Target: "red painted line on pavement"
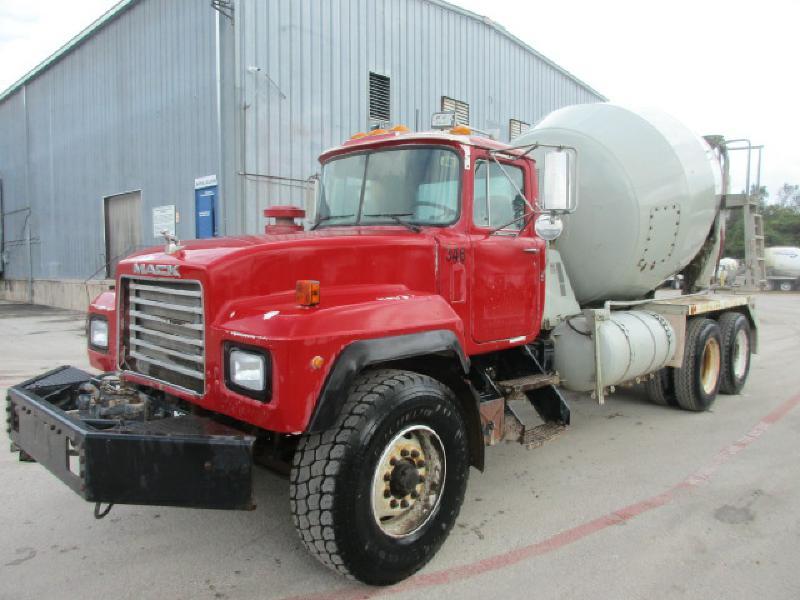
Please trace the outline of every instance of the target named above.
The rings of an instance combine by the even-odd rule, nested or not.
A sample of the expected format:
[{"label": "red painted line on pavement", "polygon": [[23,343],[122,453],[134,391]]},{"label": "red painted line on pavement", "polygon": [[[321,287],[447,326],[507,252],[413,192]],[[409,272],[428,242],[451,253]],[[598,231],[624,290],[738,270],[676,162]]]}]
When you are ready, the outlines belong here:
[{"label": "red painted line on pavement", "polygon": [[294,596],[284,600],[359,600],[462,581],[488,572],[504,568],[522,561],[554,551],[571,544],[614,525],[618,525],[673,501],[678,494],[707,483],[718,469],[757,440],[772,426],[800,404],[800,393],[783,403],[764,417],[744,436],[721,450],[710,462],[667,491],[609,513],[593,520],[556,534],[542,541],[463,565],[415,576],[394,586],[386,588],[361,588]]}]

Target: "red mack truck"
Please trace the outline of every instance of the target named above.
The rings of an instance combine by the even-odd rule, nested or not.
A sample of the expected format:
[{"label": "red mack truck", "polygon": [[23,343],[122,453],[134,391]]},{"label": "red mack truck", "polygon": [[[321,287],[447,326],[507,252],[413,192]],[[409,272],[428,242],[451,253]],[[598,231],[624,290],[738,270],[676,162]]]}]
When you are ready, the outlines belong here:
[{"label": "red mack truck", "polygon": [[[103,293],[88,307],[88,353],[96,375],[66,365],[8,389],[7,426],[13,450],[47,468],[104,516],[114,503],[251,510],[253,464],[268,465],[289,475],[289,508],[306,549],[331,569],[376,586],[397,583],[425,565],[444,542],[458,517],[471,467],[483,471],[485,448],[507,439],[535,447],[566,428],[571,417],[562,389],[589,393],[600,403],[620,385],[641,383],[654,403],[704,412],[720,393],[737,394],[745,383],[756,342],[756,319],[751,298],[707,293],[723,240],[726,148],[723,137],[697,138],[676,121],[658,112],[634,112],[608,103],[558,109],[510,145],[478,135],[438,114],[448,128],[416,133],[401,127],[358,135],[322,155],[318,199],[308,230],[292,223],[305,212],[291,207],[268,209],[267,234],[168,243],[133,255],[119,263],[114,290]],[[653,290],[678,271],[684,276],[684,295],[656,300]]]}]

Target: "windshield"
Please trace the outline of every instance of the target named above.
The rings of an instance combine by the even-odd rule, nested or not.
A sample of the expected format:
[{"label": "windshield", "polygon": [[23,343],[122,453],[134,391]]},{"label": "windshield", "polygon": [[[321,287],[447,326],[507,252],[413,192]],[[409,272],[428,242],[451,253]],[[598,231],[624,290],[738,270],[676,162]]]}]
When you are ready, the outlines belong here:
[{"label": "windshield", "polygon": [[407,148],[382,150],[341,157],[326,163],[323,168],[317,226],[369,224],[395,224],[399,221],[409,224],[424,225],[445,225],[455,222],[459,214],[459,158],[455,151],[441,148]]}]

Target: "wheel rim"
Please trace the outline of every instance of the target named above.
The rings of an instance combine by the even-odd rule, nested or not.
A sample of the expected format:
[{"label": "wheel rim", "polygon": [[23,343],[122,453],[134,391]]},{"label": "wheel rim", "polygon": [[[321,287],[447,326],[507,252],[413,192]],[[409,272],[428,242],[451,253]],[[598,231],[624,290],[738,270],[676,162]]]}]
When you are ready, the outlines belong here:
[{"label": "wheel rim", "polygon": [[747,333],[744,329],[739,329],[734,339],[733,346],[733,352],[732,369],[734,377],[738,380],[742,379],[746,372],[748,362],[749,348],[749,341]]},{"label": "wheel rim", "polygon": [[710,338],[706,342],[703,352],[701,366],[701,384],[705,393],[709,395],[713,393],[717,385],[720,371],[720,349],[719,342],[714,338]]},{"label": "wheel rim", "polygon": [[395,538],[402,538],[413,534],[425,525],[438,510],[444,487],[446,468],[446,458],[444,448],[438,435],[427,426],[415,425],[402,430],[388,443],[377,464],[372,481],[372,511],[375,522],[384,533]]}]

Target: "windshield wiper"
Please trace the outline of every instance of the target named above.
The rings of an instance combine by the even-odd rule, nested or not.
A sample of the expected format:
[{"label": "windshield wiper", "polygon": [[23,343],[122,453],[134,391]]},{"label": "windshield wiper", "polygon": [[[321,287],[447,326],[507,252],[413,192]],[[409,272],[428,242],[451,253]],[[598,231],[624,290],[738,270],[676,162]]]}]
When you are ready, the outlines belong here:
[{"label": "windshield wiper", "polygon": [[386,217],[390,218],[399,224],[404,226],[415,233],[419,233],[422,229],[418,225],[404,221],[401,217],[413,216],[413,213],[380,213],[376,214],[365,214],[361,216],[366,217]]},{"label": "windshield wiper", "polygon": [[311,230],[315,230],[322,222],[328,221],[334,219],[340,218],[353,217],[355,214],[344,214],[340,215],[334,215],[322,216],[318,218],[316,223],[311,228]]}]

